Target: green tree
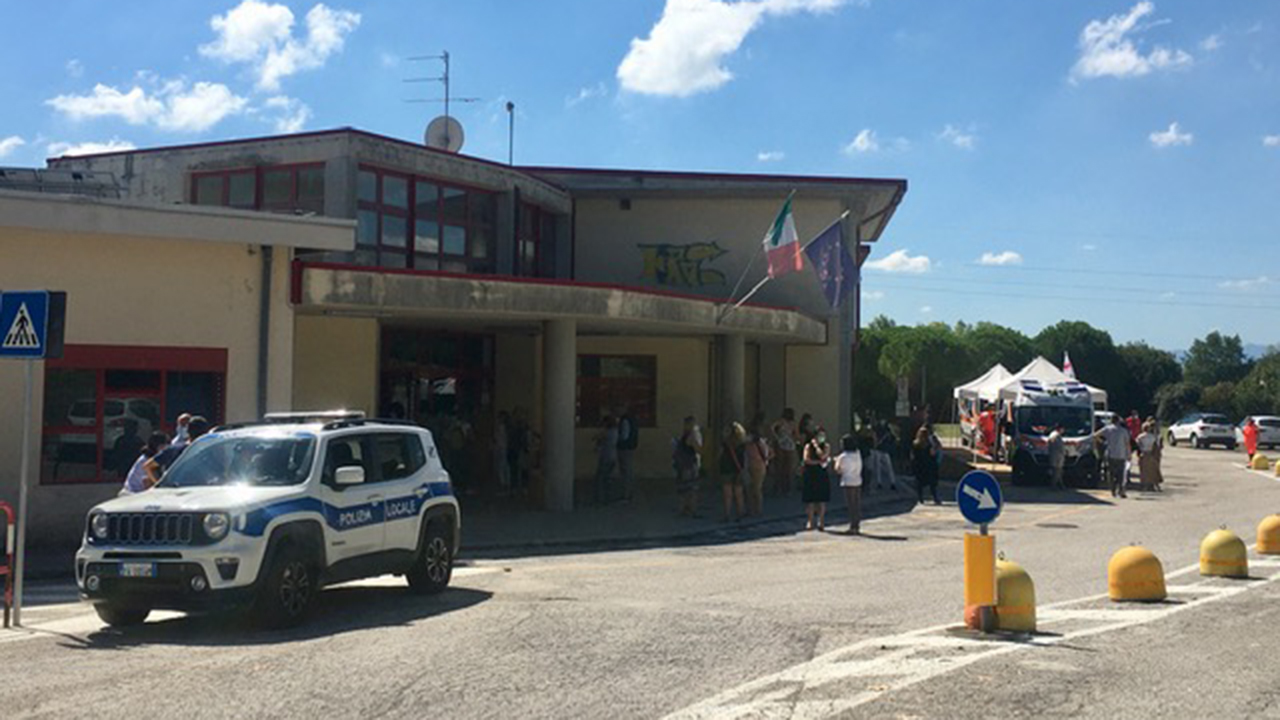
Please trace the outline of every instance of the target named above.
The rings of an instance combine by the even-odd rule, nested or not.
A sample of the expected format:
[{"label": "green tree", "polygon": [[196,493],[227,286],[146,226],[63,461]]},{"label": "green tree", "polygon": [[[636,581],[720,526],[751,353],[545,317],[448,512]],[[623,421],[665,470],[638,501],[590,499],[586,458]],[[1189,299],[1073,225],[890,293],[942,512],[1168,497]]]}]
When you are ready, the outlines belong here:
[{"label": "green tree", "polygon": [[1110,408],[1119,412],[1128,412],[1131,408],[1120,405],[1112,397],[1127,382],[1127,374],[1119,354],[1109,333],[1093,327],[1085,322],[1064,320],[1041,331],[1034,339],[1034,347],[1038,353],[1056,364],[1062,362],[1064,352],[1069,352],[1078,379],[1108,392]]},{"label": "green tree", "polygon": [[913,327],[897,327],[889,330],[888,339],[882,349],[877,362],[877,367],[884,378],[895,384],[898,377],[907,377],[911,391],[911,401],[914,406],[920,403],[922,384],[925,390],[924,402],[930,406],[935,420],[946,421],[951,418],[952,390],[959,383],[971,379],[973,371],[968,352],[953,329],[944,323],[932,323]]},{"label": "green tree", "polygon": [[959,322],[956,327],[956,333],[968,352],[972,369],[977,373],[984,372],[997,363],[1003,364],[1010,372],[1016,372],[1035,357],[1035,349],[1031,339],[1017,330],[988,322],[980,322],[972,326]]},{"label": "green tree", "polygon": [[1240,417],[1265,414],[1280,415],[1280,349],[1272,348],[1267,354],[1256,362],[1247,376],[1236,384],[1234,400],[1236,412]]},{"label": "green tree", "polygon": [[879,371],[879,359],[883,348],[897,328],[893,321],[883,316],[879,316],[860,332],[860,340],[854,356],[853,385],[853,412],[866,420],[871,414],[883,418],[892,417],[896,398],[896,385]]},{"label": "green tree", "polygon": [[1162,424],[1166,426],[1175,422],[1196,409],[1200,399],[1200,389],[1196,386],[1186,382],[1180,382],[1163,385],[1155,394],[1155,401],[1157,405],[1157,414]]},{"label": "green tree", "polygon": [[1236,384],[1228,381],[1224,381],[1204,388],[1201,393],[1199,403],[1201,411],[1210,412],[1216,412],[1228,415],[1234,415]]},{"label": "green tree", "polygon": [[1184,361],[1184,375],[1187,381],[1204,388],[1224,382],[1237,382],[1249,373],[1250,364],[1245,356],[1239,335],[1225,336],[1217,331],[1212,331],[1202,339],[1195,340]]},{"label": "green tree", "polygon": [[1133,342],[1119,346],[1117,350],[1127,380],[1113,388],[1108,388],[1113,406],[1117,408],[1137,409],[1144,418],[1157,410],[1156,393],[1162,386],[1182,381],[1182,368],[1173,353],[1157,349],[1141,342]]}]

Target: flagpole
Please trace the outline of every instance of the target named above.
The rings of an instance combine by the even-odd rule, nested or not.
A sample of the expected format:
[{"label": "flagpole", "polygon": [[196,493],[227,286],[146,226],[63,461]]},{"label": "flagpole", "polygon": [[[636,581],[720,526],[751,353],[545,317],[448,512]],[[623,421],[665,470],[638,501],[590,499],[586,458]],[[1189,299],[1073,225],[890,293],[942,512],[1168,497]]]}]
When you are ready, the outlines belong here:
[{"label": "flagpole", "polygon": [[[734,299],[754,264],[755,260],[761,255],[765,253],[765,248],[763,243],[761,243],[756,253],[752,255],[747,266],[741,274],[729,296],[725,302],[719,304],[719,308],[717,314],[717,324],[728,312],[727,307]],[[784,201],[784,207],[787,202],[793,199],[796,194],[796,189],[793,188]],[[760,287],[758,286],[748,293],[747,298]]]},{"label": "flagpole", "polygon": [[[766,275],[741,299],[725,310],[718,319],[718,322],[723,321],[723,319],[746,302],[766,284],[774,278],[772,276]],[[801,247],[801,254],[819,238],[823,236],[827,231],[847,218],[850,214],[850,210],[845,210],[837,219],[812,238]]]}]

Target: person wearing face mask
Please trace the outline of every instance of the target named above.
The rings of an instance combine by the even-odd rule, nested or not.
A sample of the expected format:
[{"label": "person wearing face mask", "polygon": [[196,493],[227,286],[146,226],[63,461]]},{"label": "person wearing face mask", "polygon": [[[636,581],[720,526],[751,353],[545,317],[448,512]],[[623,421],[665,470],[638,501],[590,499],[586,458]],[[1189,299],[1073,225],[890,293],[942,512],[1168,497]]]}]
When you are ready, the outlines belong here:
[{"label": "person wearing face mask", "polygon": [[825,430],[819,426],[815,430],[811,438],[805,444],[803,456],[804,467],[802,485],[802,501],[806,504],[807,530],[814,530],[816,521],[816,530],[825,531],[825,518],[826,506],[830,499],[830,481],[828,468],[830,463],[830,448],[827,442]]},{"label": "person wearing face mask", "polygon": [[931,429],[926,425],[922,425],[917,432],[911,448],[911,460],[917,486],[918,503],[923,505],[925,489],[929,488],[935,506],[941,504],[938,495],[938,473],[939,467],[936,450],[931,438]]}]

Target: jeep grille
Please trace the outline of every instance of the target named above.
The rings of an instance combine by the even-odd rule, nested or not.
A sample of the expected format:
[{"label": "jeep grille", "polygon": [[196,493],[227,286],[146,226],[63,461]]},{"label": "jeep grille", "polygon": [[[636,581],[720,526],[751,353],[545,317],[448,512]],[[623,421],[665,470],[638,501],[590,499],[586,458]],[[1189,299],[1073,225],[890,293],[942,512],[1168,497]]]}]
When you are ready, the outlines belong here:
[{"label": "jeep grille", "polygon": [[123,545],[189,545],[195,542],[198,513],[122,513],[108,515],[109,525],[108,535],[104,542]]}]

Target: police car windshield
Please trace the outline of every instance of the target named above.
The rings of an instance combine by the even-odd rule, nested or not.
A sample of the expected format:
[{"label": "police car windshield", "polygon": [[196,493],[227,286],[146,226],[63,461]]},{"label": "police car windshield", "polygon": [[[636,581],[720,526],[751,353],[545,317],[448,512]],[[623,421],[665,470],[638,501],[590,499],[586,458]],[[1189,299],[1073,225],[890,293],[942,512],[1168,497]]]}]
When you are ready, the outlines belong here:
[{"label": "police car windshield", "polygon": [[213,436],[204,438],[190,446],[164,476],[158,486],[170,488],[223,485],[244,485],[267,486],[295,485],[304,482],[309,475],[316,445],[315,436],[298,434],[265,436]]},{"label": "police car windshield", "polygon": [[1038,406],[1021,408],[1017,412],[1019,433],[1026,435],[1048,435],[1056,425],[1062,424],[1064,436],[1077,437],[1091,434],[1092,410],[1088,408],[1072,407]]}]

